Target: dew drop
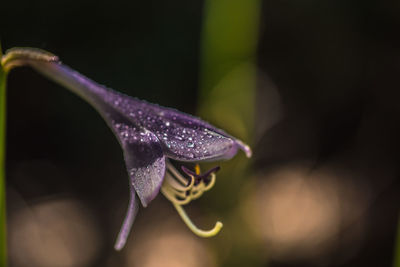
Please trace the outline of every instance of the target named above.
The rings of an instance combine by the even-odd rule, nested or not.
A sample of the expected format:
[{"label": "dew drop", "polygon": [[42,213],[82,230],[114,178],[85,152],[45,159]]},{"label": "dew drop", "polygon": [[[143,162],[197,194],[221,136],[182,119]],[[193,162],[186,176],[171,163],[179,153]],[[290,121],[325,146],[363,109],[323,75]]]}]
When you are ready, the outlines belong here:
[{"label": "dew drop", "polygon": [[187,147],[192,148],[196,145],[192,142],[188,142],[187,145]]}]

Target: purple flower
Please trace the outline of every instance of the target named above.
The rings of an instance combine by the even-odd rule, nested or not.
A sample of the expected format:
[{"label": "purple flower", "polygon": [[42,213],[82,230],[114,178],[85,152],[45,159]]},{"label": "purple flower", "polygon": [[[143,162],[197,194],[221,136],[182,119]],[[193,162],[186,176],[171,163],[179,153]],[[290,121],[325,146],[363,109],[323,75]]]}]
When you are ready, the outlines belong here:
[{"label": "purple flower", "polygon": [[29,65],[49,78],[65,86],[91,104],[101,115],[114,133],[122,147],[125,161],[130,180],[130,199],[127,214],[115,245],[116,250],[122,249],[128,236],[138,208],[136,196],[145,208],[155,198],[160,191],[171,201],[187,225],[197,234],[201,236],[208,236],[216,234],[223,225],[218,222],[212,231],[204,231],[197,229],[186,215],[182,206],[197,198],[205,191],[209,190],[215,182],[215,174],[218,168],[213,169],[201,175],[197,164],[194,172],[184,167],[179,171],[170,163],[169,159],[184,162],[190,162],[211,161],[232,158],[241,148],[249,158],[252,152],[247,145],[223,131],[196,117],[183,113],[171,108],[166,108],[131,97],[102,86],[64,65],[53,55],[40,50],[25,48],[16,48],[8,51],[2,59],[2,65],[7,70],[19,65]]}]

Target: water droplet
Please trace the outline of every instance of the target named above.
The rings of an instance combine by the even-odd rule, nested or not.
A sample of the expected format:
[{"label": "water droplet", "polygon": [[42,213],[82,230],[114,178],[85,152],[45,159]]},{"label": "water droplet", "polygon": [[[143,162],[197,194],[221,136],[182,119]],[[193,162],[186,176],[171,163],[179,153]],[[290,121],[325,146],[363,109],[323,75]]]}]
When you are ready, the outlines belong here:
[{"label": "water droplet", "polygon": [[168,122],[165,122],[165,124],[167,127],[170,126],[170,122],[166,121]]},{"label": "water droplet", "polygon": [[192,148],[196,145],[192,142],[188,142],[187,145],[187,147]]}]

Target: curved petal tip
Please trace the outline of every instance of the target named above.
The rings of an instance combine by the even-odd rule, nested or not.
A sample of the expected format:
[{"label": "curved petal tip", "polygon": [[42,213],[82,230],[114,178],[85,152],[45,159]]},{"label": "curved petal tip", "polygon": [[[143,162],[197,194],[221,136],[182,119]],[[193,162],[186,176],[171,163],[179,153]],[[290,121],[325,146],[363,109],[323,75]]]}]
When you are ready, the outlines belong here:
[{"label": "curved petal tip", "polygon": [[236,140],[236,142],[240,149],[245,153],[247,158],[250,158],[252,155],[252,151],[250,147],[246,144],[239,140]]}]

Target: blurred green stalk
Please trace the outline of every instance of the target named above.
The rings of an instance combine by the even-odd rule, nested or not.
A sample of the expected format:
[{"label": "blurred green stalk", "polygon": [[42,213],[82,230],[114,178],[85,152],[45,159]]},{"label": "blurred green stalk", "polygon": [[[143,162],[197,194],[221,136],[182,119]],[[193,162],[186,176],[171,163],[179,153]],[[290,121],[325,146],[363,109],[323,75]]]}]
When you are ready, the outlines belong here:
[{"label": "blurred green stalk", "polygon": [[[5,173],[5,160],[6,144],[5,142],[6,132],[6,75],[0,63],[0,267],[5,267],[7,264],[7,252],[6,229],[6,206]],[[0,43],[0,60],[2,56],[2,49]]]},{"label": "blurred green stalk", "polygon": [[395,241],[395,245],[394,258],[393,267],[400,267],[400,217],[399,215],[397,231],[397,236]]},{"label": "blurred green stalk", "polygon": [[[199,112],[203,118],[243,140],[251,146],[255,122],[255,101],[257,73],[256,62],[256,56],[261,8],[261,0],[205,0],[204,15],[201,44],[201,59],[199,101]],[[254,238],[249,234],[238,210],[241,201],[240,197],[243,186],[251,180],[248,169],[250,161],[239,152],[239,156],[220,165],[225,170],[220,173],[215,189],[208,194],[209,205],[217,214],[223,218],[224,228],[216,239],[218,255],[224,254],[225,248],[230,244],[229,258],[219,258],[219,266],[259,266],[261,261]]]},{"label": "blurred green stalk", "polygon": [[261,7],[261,0],[205,0],[204,17],[202,37],[200,91],[200,113],[217,123],[221,127],[233,132],[232,134],[248,141],[251,137],[254,123],[254,106],[256,83],[256,55]]}]

